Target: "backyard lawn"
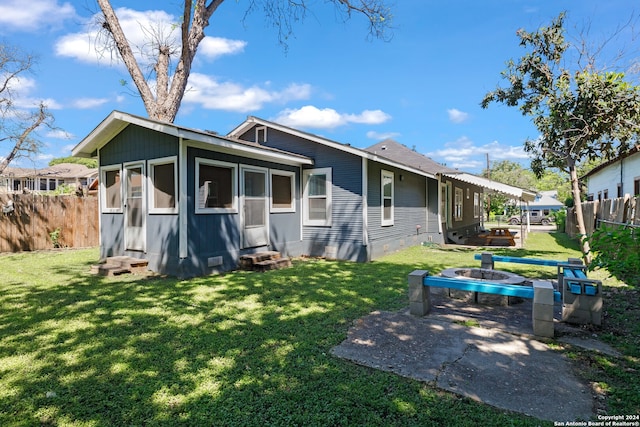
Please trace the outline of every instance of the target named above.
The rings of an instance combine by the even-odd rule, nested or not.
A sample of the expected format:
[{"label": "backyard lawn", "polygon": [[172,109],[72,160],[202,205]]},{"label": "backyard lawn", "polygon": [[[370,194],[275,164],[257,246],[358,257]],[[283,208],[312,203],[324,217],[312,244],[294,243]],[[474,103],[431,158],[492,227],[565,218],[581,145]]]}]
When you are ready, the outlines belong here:
[{"label": "backyard lawn", "polygon": [[[413,247],[365,265],[312,259],[296,260],[290,269],[264,273],[238,272],[188,280],[150,276],[97,277],[89,274],[89,266],[97,262],[97,249],[12,254],[0,256],[0,426],[58,425],[63,426],[181,425],[242,426],[335,426],[553,425],[530,417],[503,411],[441,391],[431,385],[360,366],[332,356],[329,350],[344,340],[350,325],[373,310],[395,311],[407,307],[407,274],[417,268],[438,271],[453,266],[479,266],[473,257],[477,250],[432,247]],[[583,377],[605,394],[606,415],[640,414],[640,307],[638,287],[627,286],[612,279],[605,280],[605,326],[592,332],[624,354],[619,358],[559,346],[573,361]],[[493,252],[556,259],[578,256],[577,247],[562,234],[530,233],[526,249],[502,249]],[[556,270],[524,265],[500,265],[502,269],[533,277],[553,277]],[[606,279],[605,272],[593,272],[594,276]]]}]

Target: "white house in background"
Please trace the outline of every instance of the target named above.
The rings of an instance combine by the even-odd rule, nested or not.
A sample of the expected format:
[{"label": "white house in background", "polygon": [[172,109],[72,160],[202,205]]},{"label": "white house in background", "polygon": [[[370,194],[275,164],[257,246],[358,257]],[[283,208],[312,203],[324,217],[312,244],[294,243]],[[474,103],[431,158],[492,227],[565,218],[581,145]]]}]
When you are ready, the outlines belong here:
[{"label": "white house in background", "polygon": [[557,190],[552,190],[550,191],[542,191],[537,194],[535,200],[527,205],[523,205],[522,209],[525,211],[539,211],[545,216],[549,216],[553,212],[561,210],[565,204],[557,199]]},{"label": "white house in background", "polygon": [[602,200],[623,197],[627,194],[633,196],[640,195],[640,147],[637,146],[628,152],[620,156],[601,164],[592,170],[583,177],[587,185],[587,194],[588,200]]},{"label": "white house in background", "polygon": [[84,165],[69,163],[63,163],[41,169],[7,167],[0,175],[0,193],[33,192],[41,192],[52,191],[63,185],[75,188],[89,187],[97,178],[98,172],[98,168],[88,168]]}]

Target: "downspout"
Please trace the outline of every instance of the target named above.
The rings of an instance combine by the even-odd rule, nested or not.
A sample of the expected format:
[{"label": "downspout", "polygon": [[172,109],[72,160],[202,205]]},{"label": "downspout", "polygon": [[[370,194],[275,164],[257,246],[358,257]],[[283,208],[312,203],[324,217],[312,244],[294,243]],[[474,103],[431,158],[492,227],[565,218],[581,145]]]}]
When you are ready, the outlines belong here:
[{"label": "downspout", "polygon": [[362,225],[362,242],[363,246],[367,248],[367,260],[370,260],[371,256],[369,248],[368,225],[368,162],[366,158],[362,156],[362,168],[361,166],[362,174]]},{"label": "downspout", "polygon": [[187,147],[182,137],[179,137],[179,197],[178,201],[179,237],[179,258],[182,260],[188,257],[188,214],[187,185]]}]

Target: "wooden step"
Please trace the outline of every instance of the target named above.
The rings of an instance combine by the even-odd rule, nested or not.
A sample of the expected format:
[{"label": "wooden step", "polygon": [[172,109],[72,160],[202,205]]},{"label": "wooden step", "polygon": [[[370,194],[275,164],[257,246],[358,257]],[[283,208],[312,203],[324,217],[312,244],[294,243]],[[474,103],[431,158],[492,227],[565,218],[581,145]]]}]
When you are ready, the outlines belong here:
[{"label": "wooden step", "polygon": [[147,270],[148,262],[147,260],[124,256],[117,256],[113,257],[109,257],[101,263],[97,265],[93,265],[91,268],[91,273],[106,276],[115,276],[123,274],[131,274],[129,273],[138,274],[145,273]]},{"label": "wooden step", "polygon": [[284,257],[277,251],[264,251],[251,254],[243,255],[240,258],[239,268],[244,270],[265,271],[284,268],[291,266],[291,262],[288,258]]}]

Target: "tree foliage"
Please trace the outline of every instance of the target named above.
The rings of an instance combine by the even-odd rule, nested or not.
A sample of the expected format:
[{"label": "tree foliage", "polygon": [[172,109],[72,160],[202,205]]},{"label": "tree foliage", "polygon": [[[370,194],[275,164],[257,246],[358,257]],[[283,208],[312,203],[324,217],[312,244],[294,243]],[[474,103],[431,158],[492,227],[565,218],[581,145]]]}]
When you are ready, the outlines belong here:
[{"label": "tree foliage", "polygon": [[[198,46],[205,36],[205,30],[209,25],[210,19],[224,0],[183,0],[181,21],[171,31],[159,28],[145,30],[149,38],[148,45],[152,50],[151,56],[152,68],[150,76],[145,75],[130,43],[109,0],[97,0],[102,12],[104,20],[100,24],[102,29],[100,41],[106,50],[117,53],[126,66],[139,93],[150,118],[170,122],[174,121],[182,101]],[[308,0],[291,1],[287,0],[248,0],[245,15],[258,11],[264,13],[266,20],[278,29],[278,40],[285,46],[293,31],[294,24],[303,21],[312,2]],[[369,22],[369,32],[373,37],[384,38],[391,21],[390,11],[383,0],[326,0],[334,5],[346,19],[353,14],[364,15]],[[180,31],[178,37],[173,34],[174,30]]]},{"label": "tree foliage", "polygon": [[38,130],[44,126],[53,127],[53,117],[42,102],[27,109],[20,107],[16,102],[17,90],[21,77],[30,72],[34,64],[34,57],[24,54],[17,49],[6,44],[0,42],[0,143],[2,147],[7,146],[7,151],[0,154],[0,174],[15,158],[32,156],[40,151],[41,143],[38,136]]},{"label": "tree foliage", "polygon": [[85,166],[88,168],[98,168],[98,163],[96,159],[83,158],[70,156],[71,157],[65,157],[52,159],[47,165],[52,166],[65,163],[80,164]]},{"label": "tree foliage", "polygon": [[[566,40],[564,26],[565,14],[561,13],[549,27],[543,27],[533,33],[521,29],[517,33],[522,47],[529,51],[516,62],[510,60],[501,76],[508,84],[486,94],[481,103],[484,109],[494,102],[519,108],[523,115],[531,118],[540,135],[536,140],[526,140],[524,148],[533,157],[532,168],[539,177],[546,168],[558,168],[569,173],[576,209],[577,220],[585,261],[590,262],[589,249],[580,202],[581,195],[576,166],[581,160],[597,158],[611,158],[625,151],[636,141],[640,126],[640,90],[626,81],[623,73],[597,70],[592,60],[585,67],[577,63],[571,64],[571,56],[567,51],[572,47],[578,49],[586,44],[574,47]],[[579,50],[577,57],[587,53]]]}]

